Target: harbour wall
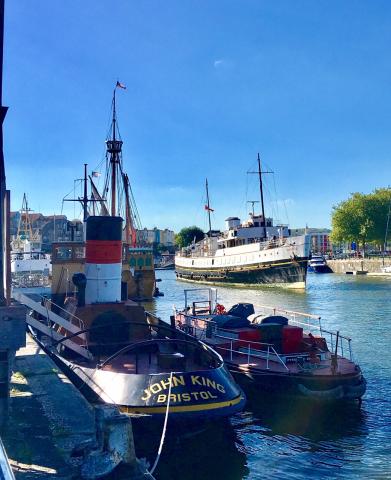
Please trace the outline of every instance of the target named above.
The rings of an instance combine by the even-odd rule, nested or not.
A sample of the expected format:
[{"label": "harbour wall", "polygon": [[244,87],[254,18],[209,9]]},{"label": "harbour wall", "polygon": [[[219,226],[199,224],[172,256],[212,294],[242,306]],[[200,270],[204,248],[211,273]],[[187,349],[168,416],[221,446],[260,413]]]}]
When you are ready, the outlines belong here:
[{"label": "harbour wall", "polygon": [[136,459],[131,420],[126,416],[119,413],[115,405],[91,405],[59,370],[53,362],[28,335],[23,337],[26,347],[17,351],[13,366],[13,373],[10,383],[10,406],[5,427],[1,429],[1,434],[16,480],[26,480],[55,478],[59,480],[90,479],[102,478],[113,471],[120,462],[127,465],[127,478],[134,480],[153,477],[144,472],[144,466]]},{"label": "harbour wall", "polygon": [[381,273],[381,268],[385,266],[391,266],[391,258],[377,258],[375,259],[371,258],[367,259],[363,258],[361,259],[352,259],[330,260],[327,261],[327,265],[332,269],[333,273],[343,274],[347,272],[362,271],[362,270],[366,271],[370,273]]}]

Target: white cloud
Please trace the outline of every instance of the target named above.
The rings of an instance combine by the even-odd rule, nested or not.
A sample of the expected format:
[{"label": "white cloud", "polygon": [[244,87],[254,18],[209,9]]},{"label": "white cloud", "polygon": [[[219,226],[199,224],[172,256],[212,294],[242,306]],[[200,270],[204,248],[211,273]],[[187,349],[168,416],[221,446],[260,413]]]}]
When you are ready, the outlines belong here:
[{"label": "white cloud", "polygon": [[228,69],[233,68],[234,64],[231,60],[222,58],[220,59],[216,59],[214,62],[214,68],[217,69]]}]

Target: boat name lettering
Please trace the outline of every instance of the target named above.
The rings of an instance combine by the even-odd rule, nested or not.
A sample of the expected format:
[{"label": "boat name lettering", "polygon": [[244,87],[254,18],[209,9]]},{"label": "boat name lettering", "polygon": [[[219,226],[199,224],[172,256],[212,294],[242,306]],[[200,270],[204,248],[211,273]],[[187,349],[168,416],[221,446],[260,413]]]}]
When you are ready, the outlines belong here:
[{"label": "boat name lettering", "polygon": [[[188,379],[188,383],[192,385],[208,387],[212,389],[216,390],[224,394],[225,390],[224,386],[209,378],[197,375],[191,375],[190,379]],[[157,394],[165,390],[169,389],[170,385],[170,378],[151,384],[147,389],[144,390],[144,395],[140,398],[146,401],[153,395]],[[185,379],[183,375],[177,376],[172,376],[172,387],[177,387],[180,385],[185,386],[186,384]],[[201,393],[199,392],[195,392],[196,394]],[[183,401],[189,401],[188,399]]]},{"label": "boat name lettering", "polygon": [[[192,392],[186,393],[170,394],[170,403],[174,403],[189,402],[193,400],[201,400],[217,399],[218,397],[209,391],[202,391],[198,392]],[[157,398],[157,403],[167,403],[168,395],[164,394],[160,394]]]}]

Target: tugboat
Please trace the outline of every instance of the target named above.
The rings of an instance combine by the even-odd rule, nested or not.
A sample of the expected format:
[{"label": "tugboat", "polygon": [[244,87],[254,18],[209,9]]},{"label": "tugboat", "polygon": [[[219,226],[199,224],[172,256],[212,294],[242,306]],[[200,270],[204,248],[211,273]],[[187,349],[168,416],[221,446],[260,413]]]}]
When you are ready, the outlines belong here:
[{"label": "tugboat", "polygon": [[235,305],[227,311],[222,305],[217,303],[217,289],[194,289],[185,291],[185,308],[175,312],[175,322],[178,329],[190,334],[204,342],[220,353],[234,377],[247,392],[246,388],[261,394],[267,392],[322,401],[353,400],[361,401],[366,389],[366,382],[359,367],[353,360],[351,339],[343,336],[338,332],[327,331],[322,327],[320,318],[312,315],[265,306],[261,306],[261,312],[256,313],[252,304],[245,303]]},{"label": "tugboat", "polygon": [[115,216],[89,216],[86,221],[85,263],[83,271],[73,274],[72,279],[78,294],[68,296],[62,307],[49,300],[38,302],[28,295],[16,294],[15,298],[32,309],[28,323],[39,343],[76,386],[92,401],[116,404],[122,411],[131,415],[147,415],[155,418],[165,414],[168,402],[171,417],[200,418],[226,417],[240,411],[244,406],[245,398],[241,390],[234,382],[221,357],[210,347],[191,336],[177,330],[146,311],[137,303],[127,300],[126,289],[121,285],[122,255],[122,218]]},{"label": "tugboat", "polygon": [[[122,280],[126,285],[129,299],[136,301],[151,301],[155,295],[156,282],[154,266],[153,249],[138,244],[137,231],[141,229],[141,223],[128,175],[124,170],[122,152],[123,142],[119,132],[116,107],[116,90],[125,86],[117,82],[113,92],[112,107],[112,118],[108,136],[106,140],[106,170],[104,174],[103,187],[100,192],[94,181],[101,176],[100,172],[94,171],[87,177],[87,165],[84,166],[83,197],[71,199],[66,197],[62,200],[74,202],[83,204],[84,222],[88,215],[113,216],[122,216],[125,220],[122,234],[123,248],[123,255]],[[77,258],[72,259],[71,265],[67,266],[68,270],[63,272],[60,283],[53,288],[53,292],[57,297],[53,300],[58,304],[59,298],[64,297],[71,286],[71,274],[81,267],[75,263],[83,264],[84,260],[82,255],[77,254]],[[63,250],[67,245],[63,242],[53,244],[53,250],[59,249]],[[88,181],[92,193],[88,196]],[[79,247],[83,248],[83,244],[79,243]]]},{"label": "tugboat", "polygon": [[259,285],[278,286],[297,289],[304,289],[306,284],[307,264],[310,247],[310,235],[292,236],[289,229],[286,225],[273,226],[273,218],[266,218],[264,204],[262,175],[260,157],[258,153],[258,172],[259,180],[260,188],[261,214],[257,215],[253,211],[247,221],[242,223],[238,217],[230,217],[226,219],[226,231],[222,233],[212,230],[210,216],[211,209],[209,199],[208,185],[206,181],[206,189],[207,203],[204,208],[208,212],[209,230],[204,239],[181,250],[175,257],[175,266],[177,277],[181,280],[219,285],[225,284],[234,286]]}]

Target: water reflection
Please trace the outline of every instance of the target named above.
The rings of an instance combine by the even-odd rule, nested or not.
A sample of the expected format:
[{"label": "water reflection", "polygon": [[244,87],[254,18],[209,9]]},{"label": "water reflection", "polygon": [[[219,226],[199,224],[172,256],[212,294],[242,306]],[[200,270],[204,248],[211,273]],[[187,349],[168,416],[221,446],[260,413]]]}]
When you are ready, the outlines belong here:
[{"label": "water reflection", "polygon": [[242,451],[247,455],[251,474],[249,478],[260,478],[265,469],[269,471],[268,478],[281,478],[281,471],[289,478],[308,478],[307,475],[319,476],[327,473],[331,478],[348,471],[359,463],[364,453],[364,444],[368,431],[365,412],[355,403],[336,406],[327,406],[316,403],[269,396],[262,398],[251,397],[246,412],[234,417],[232,421],[242,445]]},{"label": "water reflection", "polygon": [[210,426],[207,430],[197,435],[185,437],[178,437],[175,443],[171,442],[165,449],[155,476],[160,480],[183,480],[218,479],[235,480],[245,478],[249,475],[249,470],[246,465],[246,455],[242,448],[238,448],[238,439],[236,431],[228,422],[221,422]]},{"label": "water reflection", "polygon": [[[218,479],[235,480],[246,478],[250,472],[246,465],[247,461],[246,454],[241,444],[236,430],[227,419],[202,423],[198,422],[181,425],[169,419],[167,431],[163,449],[157,468],[153,475],[160,480],[207,480]],[[133,422],[137,457],[146,460],[150,466],[154,463],[157,454],[162,428],[157,422],[147,422],[143,421],[138,424]],[[127,466],[122,466],[109,478],[126,480],[130,477]]]},{"label": "water reflection", "polygon": [[[204,480],[279,479],[305,480],[309,478],[346,479],[382,479],[391,478],[389,459],[391,455],[391,411],[390,407],[391,387],[391,357],[389,353],[391,342],[391,330],[388,326],[391,315],[391,283],[389,279],[331,275],[309,275],[306,292],[269,288],[240,289],[225,287],[218,288],[219,301],[227,306],[240,302],[271,305],[321,315],[325,329],[338,330],[353,339],[353,352],[368,381],[367,390],[361,409],[355,403],[327,406],[278,397],[255,397],[251,395],[245,412],[231,419],[232,429],[223,434],[205,434],[196,440],[179,441],[165,451],[163,463],[156,474],[159,479],[200,479]],[[165,295],[147,306],[168,321],[174,306],[183,307],[183,289],[199,286],[176,281],[174,272],[160,272],[162,280],[160,286]]]}]

